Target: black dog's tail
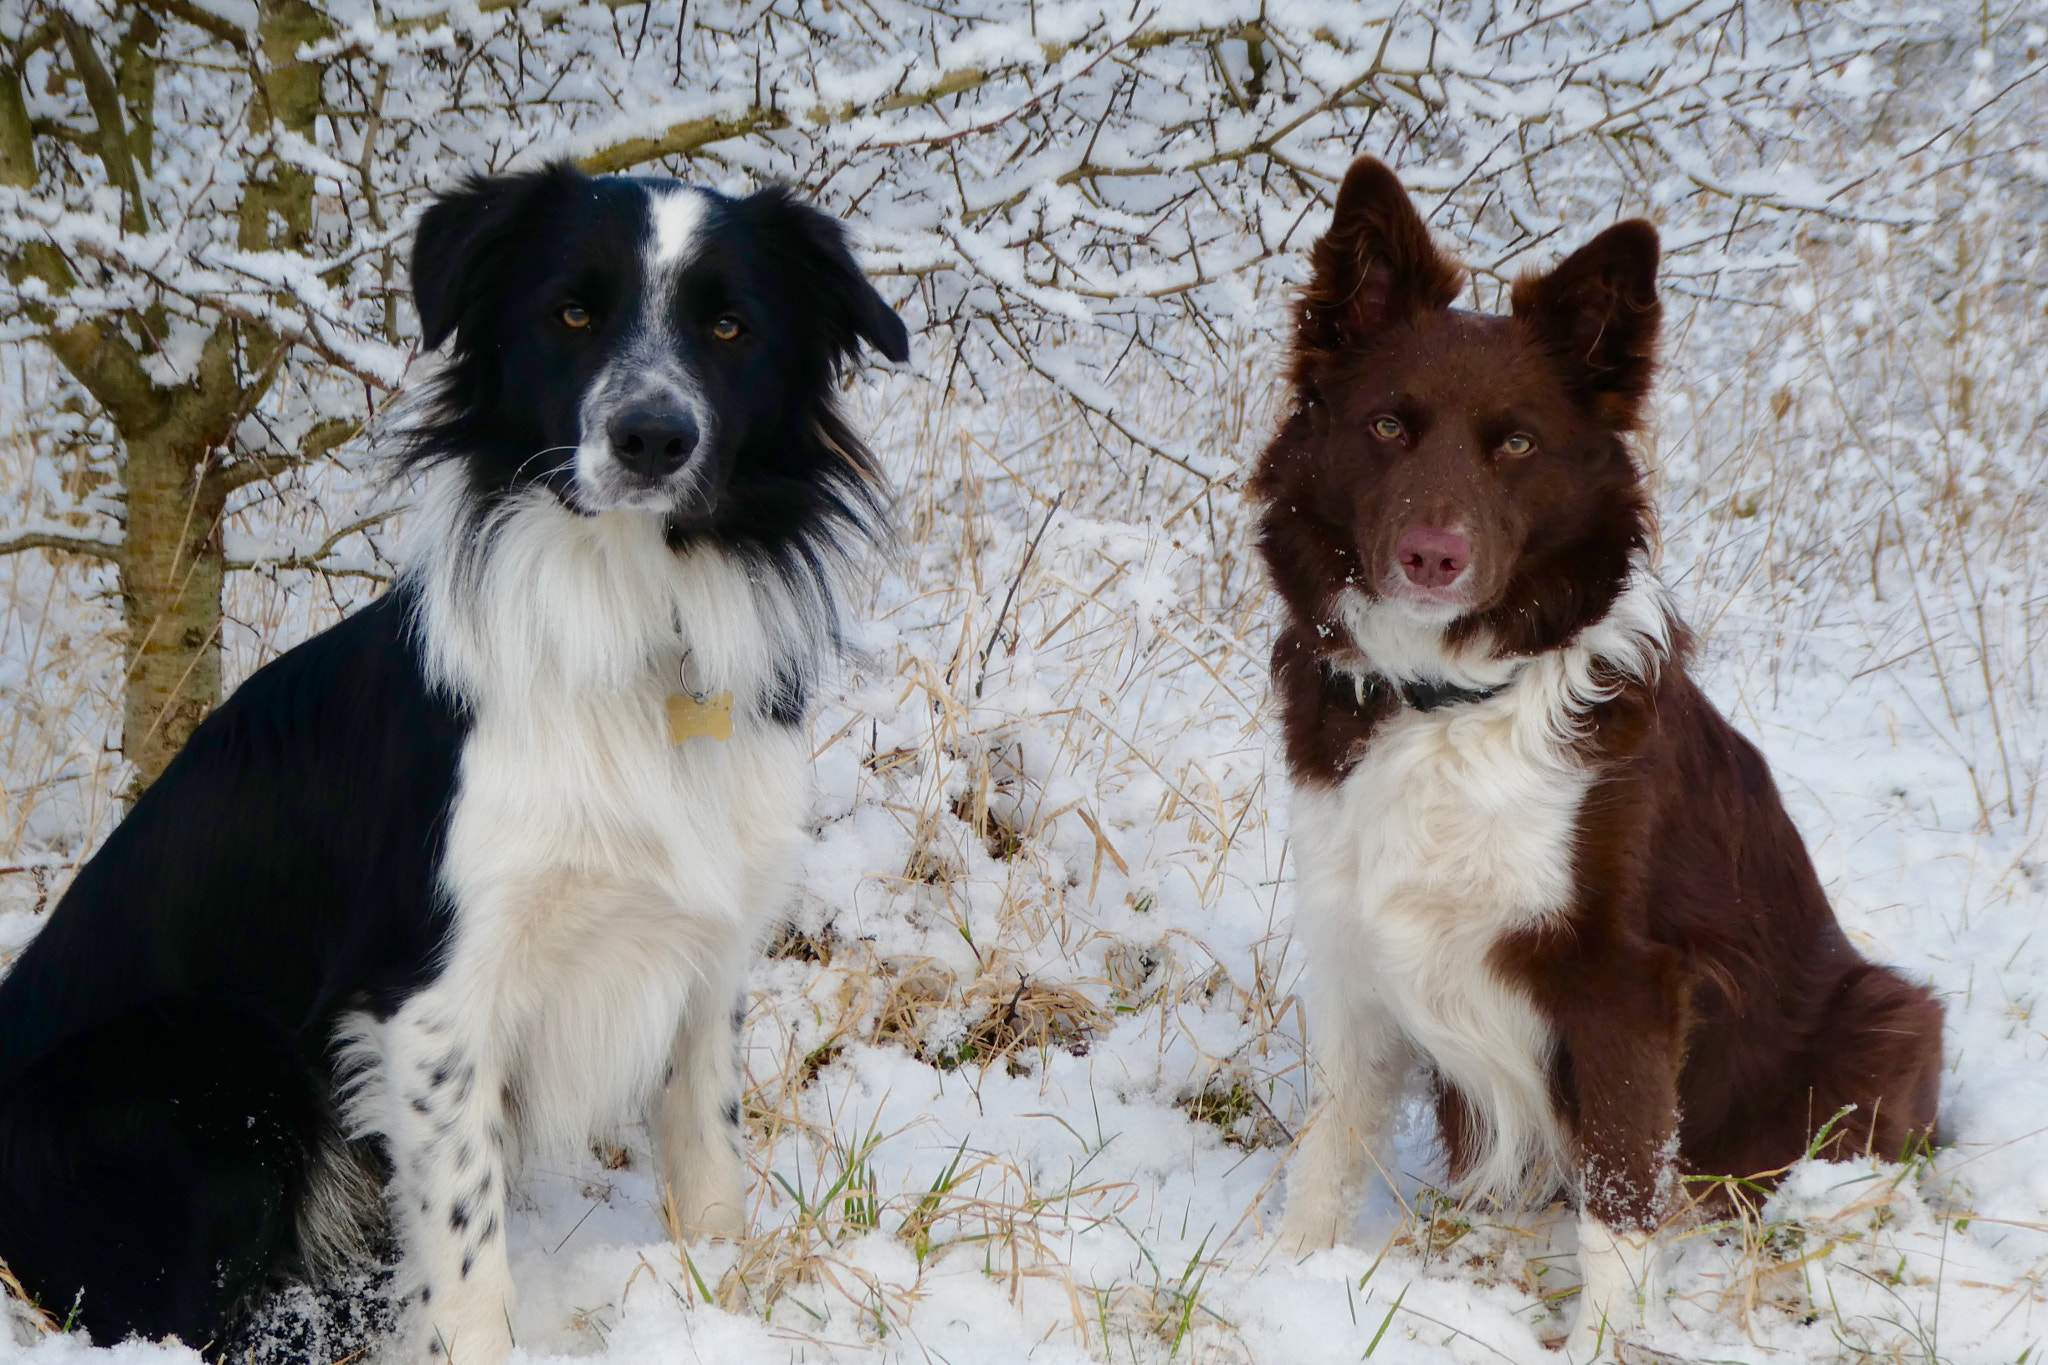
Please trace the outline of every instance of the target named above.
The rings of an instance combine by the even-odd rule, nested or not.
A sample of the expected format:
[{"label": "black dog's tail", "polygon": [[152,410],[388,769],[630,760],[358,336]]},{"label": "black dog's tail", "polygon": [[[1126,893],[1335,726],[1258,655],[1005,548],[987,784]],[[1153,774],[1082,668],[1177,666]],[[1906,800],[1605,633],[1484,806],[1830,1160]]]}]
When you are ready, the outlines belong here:
[{"label": "black dog's tail", "polygon": [[0,1255],[53,1319],[85,1327],[97,1343],[174,1335],[197,1349],[219,1342],[236,1314],[299,1251],[299,1218],[337,1132],[325,1084],[275,1025],[254,1012],[191,1001],[136,1008],[72,1037],[0,1083]]}]

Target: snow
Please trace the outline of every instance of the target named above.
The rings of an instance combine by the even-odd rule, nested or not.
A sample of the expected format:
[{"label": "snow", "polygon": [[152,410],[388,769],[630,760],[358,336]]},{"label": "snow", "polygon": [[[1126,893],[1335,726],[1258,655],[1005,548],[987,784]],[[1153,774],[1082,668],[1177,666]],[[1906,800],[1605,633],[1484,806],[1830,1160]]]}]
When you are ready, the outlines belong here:
[{"label": "snow", "polygon": [[[1137,452],[1073,440],[1055,395],[1018,382],[1004,403],[943,405],[912,373],[873,380],[855,396],[900,489],[900,546],[862,595],[858,658],[815,722],[819,825],[792,920],[831,960],[782,955],[759,965],[747,1042],[755,1231],[744,1244],[678,1248],[665,1237],[638,1132],[619,1171],[592,1160],[530,1172],[514,1227],[517,1332],[527,1359],[786,1361],[1355,1360],[1375,1337],[1374,1361],[1536,1360],[1559,1323],[1537,1300],[1570,1281],[1569,1230],[1436,1207],[1427,1115],[1411,1107],[1398,1148],[1398,1191],[1379,1194],[1346,1247],[1291,1265],[1270,1258],[1288,1134],[1303,1118],[1283,784],[1262,699],[1266,607],[1236,497]],[[1714,699],[1764,746],[1841,915],[1863,950],[1936,985],[1949,1006],[1948,1145],[1929,1166],[1803,1165],[1745,1226],[1684,1236],[1670,1253],[1671,1317],[1644,1344],[1684,1360],[1832,1360],[1925,1347],[1948,1361],[2013,1360],[2043,1333],[2037,1271],[2048,1251],[2048,1039],[2032,1016],[2048,971],[2037,817],[2001,815],[2000,743],[2017,752],[2020,802],[2040,764],[2039,709],[2015,678],[1972,704],[1951,633],[1977,610],[1955,575],[1896,549],[1871,586],[1815,570],[1801,533],[1834,537],[1930,487],[1854,448],[1773,480],[1728,467],[1715,414],[1749,383],[1797,387],[1811,371],[1811,347],[1756,374],[1715,361],[1732,322],[1705,314],[1681,332],[1658,433],[1665,570],[1706,639],[1698,671]],[[1156,394],[1105,391],[1227,464],[1256,448],[1271,351],[1211,376],[1175,419]],[[2042,456],[1993,440],[1952,443],[1967,467],[2012,480]],[[1939,423],[1927,414],[1861,433],[1875,449],[1925,452]],[[979,679],[981,654],[1053,489],[1064,489]],[[1015,1007],[1014,1053],[988,1063],[989,1020]],[[35,1361],[85,1355],[74,1340],[0,1349]],[[1786,286],[1784,308],[1827,309],[1833,291]],[[1024,845],[1014,859],[974,826],[983,811]],[[11,905],[0,938],[18,945],[33,917]],[[1831,501],[1802,506],[1804,480],[1826,476]],[[107,1356],[187,1359],[171,1348],[128,1346]],[[1730,488],[1763,505],[1747,518],[1724,510]],[[1857,471],[1888,494],[1866,506],[1849,476]],[[1888,578],[1923,574],[1922,607]],[[1919,611],[1944,624],[1911,650]],[[1246,408],[1232,434],[1214,414]],[[951,1066],[976,1035],[985,1053]],[[1820,433],[1784,439],[1813,453]]]},{"label": "snow", "polygon": [[[676,1248],[656,1210],[642,1133],[617,1134],[625,1156],[530,1171],[513,1225],[518,1335],[530,1360],[1083,1362],[1541,1361],[1569,1306],[1572,1219],[1443,1207],[1426,1113],[1406,1112],[1394,1171],[1342,1248],[1285,1264],[1268,1241],[1305,1097],[1284,780],[1265,694],[1271,618],[1236,481],[1270,428],[1276,337],[1331,180],[1360,147],[1390,157],[1474,269],[1477,303],[1618,216],[1648,211],[1663,229],[1670,338],[1658,420],[1641,442],[1663,517],[1662,570],[1703,640],[1696,671],[1712,697],[1764,749],[1841,917],[1862,950],[1932,984],[1949,1007],[1944,1147],[1926,1164],[1804,1163],[1743,1221],[1674,1240],[1667,1319],[1634,1346],[1682,1361],[2016,1360],[2040,1357],[2048,1244],[2048,891],[2042,773],[2048,279],[2038,0],[1991,22],[1962,5],[1700,8],[1556,0],[1506,7],[1213,0],[1173,11],[1193,37],[1140,46],[1127,4],[818,5],[631,7],[336,2],[327,117],[311,140],[252,132],[241,59],[169,20],[160,84],[149,232],[126,232],[97,163],[50,137],[35,190],[0,189],[0,254],[49,243],[74,259],[79,284],[0,283],[0,524],[118,541],[121,491],[112,427],[34,345],[30,304],[56,303],[55,319],[168,317],[157,380],[174,381],[222,315],[261,320],[296,342],[289,364],[235,434],[235,452],[292,452],[319,421],[381,414],[411,348],[408,310],[384,327],[383,288],[425,194],[456,172],[596,149],[778,94],[789,128],[702,150],[687,173],[730,189],[790,177],[850,212],[870,264],[919,334],[911,365],[865,378],[850,395],[899,489],[898,538],[859,587],[855,658],[814,721],[818,821],[788,939],[756,968],[746,1044],[754,1229],[745,1243]],[[0,561],[0,965],[115,818],[121,640],[113,569],[37,552]],[[242,490],[224,538],[234,559],[274,565],[325,551],[326,574],[267,569],[230,578],[226,653],[238,677],[381,589],[397,522],[352,527],[392,497],[361,439],[332,461]],[[241,185],[271,152],[323,177],[313,240],[302,250],[241,245]],[[0,1360],[189,1360],[190,1351],[0,1332]],[[30,115],[82,129],[89,111],[48,45],[24,53]],[[1243,24],[1258,19],[1275,41],[1270,90],[1247,103]],[[967,95],[885,109],[968,69],[987,78]],[[255,6],[205,0],[206,11],[252,27]]]}]

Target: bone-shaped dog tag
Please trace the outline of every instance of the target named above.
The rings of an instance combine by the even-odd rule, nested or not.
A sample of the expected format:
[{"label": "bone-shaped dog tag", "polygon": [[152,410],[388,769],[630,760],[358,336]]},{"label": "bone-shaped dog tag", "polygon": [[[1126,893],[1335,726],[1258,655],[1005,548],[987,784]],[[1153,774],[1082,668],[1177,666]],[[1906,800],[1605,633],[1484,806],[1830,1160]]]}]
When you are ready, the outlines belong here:
[{"label": "bone-shaped dog tag", "polygon": [[718,741],[728,740],[733,732],[732,713],[733,697],[729,690],[701,700],[687,693],[671,694],[666,700],[670,744],[679,745],[696,736],[708,736]]}]

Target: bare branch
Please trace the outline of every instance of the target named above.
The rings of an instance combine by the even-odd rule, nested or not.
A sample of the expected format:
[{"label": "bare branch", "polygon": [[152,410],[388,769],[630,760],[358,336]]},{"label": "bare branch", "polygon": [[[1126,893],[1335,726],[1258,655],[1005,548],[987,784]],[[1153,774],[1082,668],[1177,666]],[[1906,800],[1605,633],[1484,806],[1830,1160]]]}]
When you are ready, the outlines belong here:
[{"label": "bare branch", "polygon": [[340,576],[361,577],[385,582],[389,576],[360,568],[331,566],[321,563],[343,540],[378,526],[395,514],[395,509],[386,509],[362,517],[332,532],[316,548],[273,558],[259,556],[226,559],[225,567],[232,571],[287,570],[310,570]]},{"label": "bare branch", "polygon": [[67,328],[44,333],[44,342],[72,376],[84,386],[121,427],[147,423],[162,406],[163,396],[149,375],[136,348],[110,326],[82,320]]},{"label": "bare branch", "polygon": [[0,529],[0,555],[10,555],[31,550],[49,550],[91,557],[118,564],[123,561],[122,545],[87,537],[36,529],[23,529],[11,532]]},{"label": "bare branch", "polygon": [[97,149],[110,183],[121,190],[129,205],[124,224],[132,231],[147,231],[148,219],[138,178],[137,164],[130,141],[116,83],[99,57],[91,36],[68,12],[59,11],[58,21],[97,126]]},{"label": "bare branch", "polygon": [[363,422],[337,418],[319,423],[304,437],[297,452],[289,455],[275,456],[254,452],[245,453],[233,463],[216,468],[207,475],[223,493],[232,492],[253,483],[278,476],[292,469],[304,467],[325,458],[336,447],[353,438],[363,430]]},{"label": "bare branch", "polygon": [[[615,172],[673,155],[687,155],[710,145],[763,132],[781,131],[793,126],[789,116],[777,108],[754,108],[734,118],[701,118],[677,124],[658,137],[630,139],[582,156],[577,163],[590,174]],[[932,138],[867,144],[866,151],[879,152],[906,146],[933,146],[983,133],[1024,116],[1067,85],[1091,75],[1098,64],[1126,47],[1146,50],[1179,40],[1209,41],[1218,36],[1240,37],[1239,30],[1148,31],[1154,12],[1146,12],[1123,37],[1107,43],[1085,66],[991,119]],[[816,128],[848,123],[861,118],[919,108],[982,88],[995,76],[993,72],[975,67],[944,72],[920,88],[895,93],[864,106],[853,104],[811,110],[802,121]],[[1046,44],[1039,49],[1046,63],[1055,62],[1063,49]]]},{"label": "bare branch", "polygon": [[789,126],[788,118],[776,109],[751,110],[735,119],[701,119],[674,125],[659,137],[629,140],[582,157],[578,163],[587,173],[596,174],[616,172],[665,157],[690,154],[706,146],[761,132],[781,130]]},{"label": "bare branch", "polygon": [[136,0],[142,5],[165,17],[172,18],[201,29],[218,39],[240,50],[248,50],[251,45],[251,34],[227,19],[205,10],[187,0]]},{"label": "bare branch", "polygon": [[77,244],[80,253],[120,269],[134,272],[163,290],[165,294],[193,304],[195,320],[204,320],[204,311],[210,310],[226,318],[263,328],[282,342],[306,348],[337,369],[378,390],[387,391],[393,387],[393,374],[365,367],[359,359],[321,333],[320,320],[308,311],[303,326],[280,325],[278,312],[261,310],[215,292],[189,290],[180,278],[152,268],[138,268],[134,261],[95,242],[83,241]]}]

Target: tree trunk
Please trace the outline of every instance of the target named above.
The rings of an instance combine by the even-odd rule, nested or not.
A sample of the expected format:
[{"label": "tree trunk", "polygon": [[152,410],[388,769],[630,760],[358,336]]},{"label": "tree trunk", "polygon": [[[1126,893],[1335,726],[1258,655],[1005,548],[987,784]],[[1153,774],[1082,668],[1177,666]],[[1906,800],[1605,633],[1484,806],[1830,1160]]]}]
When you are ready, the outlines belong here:
[{"label": "tree trunk", "polygon": [[127,676],[123,709],[122,752],[134,768],[130,798],[151,784],[221,697],[221,597],[224,575],[222,528],[225,496],[213,481],[199,476],[199,462],[160,431],[127,435],[124,474],[128,520],[121,586],[126,633]]},{"label": "tree trunk", "polygon": [[[152,784],[222,696],[223,520],[232,480],[222,465],[237,423],[263,396],[286,357],[284,343],[260,326],[222,321],[207,339],[192,377],[171,388],[156,387],[130,344],[110,329],[86,324],[46,338],[59,358],[111,414],[121,437],[126,529],[118,557],[128,662],[122,720],[122,752],[133,768],[130,800]],[[132,226],[144,223],[139,180],[153,162],[158,24],[139,9],[120,42],[111,74],[92,49],[92,38],[73,23],[65,32],[83,81],[101,96],[94,106],[100,150],[112,181],[130,189]],[[275,125],[309,139],[315,132],[324,66],[297,59],[301,47],[331,35],[331,25],[308,0],[265,0],[258,13],[261,87],[248,117],[258,134]],[[253,250],[304,251],[311,236],[313,177],[273,152],[252,169],[240,208],[240,245]],[[20,134],[19,79],[0,81],[0,175],[7,183],[34,184],[33,148]],[[74,283],[62,262],[50,261],[39,271],[62,291]]]}]

